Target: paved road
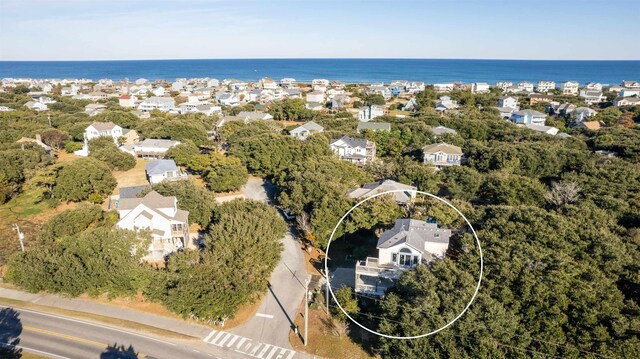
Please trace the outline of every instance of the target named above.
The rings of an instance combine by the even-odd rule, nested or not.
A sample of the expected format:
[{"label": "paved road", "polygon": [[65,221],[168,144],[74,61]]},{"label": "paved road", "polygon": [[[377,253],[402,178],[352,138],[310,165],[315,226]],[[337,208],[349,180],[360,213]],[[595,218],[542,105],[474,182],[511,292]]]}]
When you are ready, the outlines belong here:
[{"label": "paved road", "polygon": [[[265,288],[267,292],[265,297],[262,301],[256,315],[251,319],[241,326],[229,331],[233,334],[285,348],[291,348],[288,337],[294,320],[304,296],[304,282],[308,276],[304,264],[304,258],[298,242],[290,229],[282,240],[283,246],[282,257],[271,276],[270,285]],[[276,189],[273,185],[258,178],[251,178],[245,187],[244,191],[245,197],[270,203],[269,197],[273,198]]]},{"label": "paved road", "polygon": [[[34,352],[54,358],[82,359],[93,358],[110,359],[115,357],[107,355],[108,346],[123,346],[127,349],[130,345],[140,358],[209,358],[220,359],[224,358],[243,359],[248,357],[244,354],[227,351],[217,347],[208,345],[197,339],[188,340],[172,339],[166,339],[150,335],[61,316],[21,309],[13,308],[18,314],[17,320],[9,323],[1,318],[4,330],[10,327],[18,328],[19,347],[28,352]],[[0,305],[0,309],[7,308]]]}]

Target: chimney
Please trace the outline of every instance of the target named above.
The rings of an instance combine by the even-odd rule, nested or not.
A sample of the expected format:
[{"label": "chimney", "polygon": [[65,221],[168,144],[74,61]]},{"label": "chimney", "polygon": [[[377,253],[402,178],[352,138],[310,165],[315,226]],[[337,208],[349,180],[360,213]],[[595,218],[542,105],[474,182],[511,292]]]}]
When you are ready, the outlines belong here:
[{"label": "chimney", "polygon": [[36,134],[35,137],[36,141],[41,142],[42,142],[41,140],[41,136],[40,134]]}]

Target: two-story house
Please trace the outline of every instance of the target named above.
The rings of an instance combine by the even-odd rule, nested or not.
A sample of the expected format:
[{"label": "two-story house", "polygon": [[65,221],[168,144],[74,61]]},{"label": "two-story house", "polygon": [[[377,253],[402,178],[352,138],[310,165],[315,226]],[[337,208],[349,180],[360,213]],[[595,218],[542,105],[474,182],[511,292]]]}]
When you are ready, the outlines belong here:
[{"label": "two-story house", "polygon": [[435,165],[436,168],[440,168],[450,166],[460,166],[464,160],[464,156],[461,148],[457,146],[444,143],[436,143],[438,144],[433,144],[423,147],[423,163],[428,164]]},{"label": "two-story house", "polygon": [[378,257],[368,257],[364,260],[356,262],[355,275],[355,292],[380,296],[384,295],[387,288],[394,284],[403,272],[423,263],[427,264],[434,259],[444,257],[448,249],[452,230],[439,228],[437,224],[414,219],[397,219],[393,228],[382,233],[377,241]]},{"label": "two-story house", "polygon": [[188,211],[178,209],[176,197],[165,197],[154,191],[141,198],[122,198],[118,201],[116,209],[119,215],[119,220],[116,225],[119,228],[137,231],[146,230],[150,232],[152,238],[145,260],[162,260],[165,256],[183,248],[195,248],[195,244],[190,240],[189,231]]},{"label": "two-story house", "polygon": [[359,139],[346,136],[340,137],[342,138],[332,140],[330,144],[332,151],[342,159],[359,165],[363,165],[374,160],[376,155],[376,146],[374,142],[363,139]]},{"label": "two-story house", "polygon": [[546,120],[546,114],[534,110],[528,109],[523,110],[517,111],[513,113],[510,119],[513,123],[520,124],[529,124],[544,125]]},{"label": "two-story house", "polygon": [[369,106],[361,107],[358,113],[358,120],[361,121],[366,122],[381,116],[384,116],[384,107],[379,105],[373,105]]}]

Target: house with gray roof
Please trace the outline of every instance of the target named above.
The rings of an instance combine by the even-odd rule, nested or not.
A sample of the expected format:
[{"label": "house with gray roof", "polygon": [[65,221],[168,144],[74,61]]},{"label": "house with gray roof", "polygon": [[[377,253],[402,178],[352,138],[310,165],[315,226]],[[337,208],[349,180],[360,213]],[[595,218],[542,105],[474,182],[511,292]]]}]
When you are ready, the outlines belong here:
[{"label": "house with gray roof", "polygon": [[151,161],[146,163],[145,166],[146,174],[149,181],[152,185],[159,183],[165,180],[170,180],[170,181],[186,179],[188,174],[182,172],[173,160],[167,160],[161,159],[159,160]]},{"label": "house with gray roof", "polygon": [[416,196],[417,187],[397,182],[392,180],[387,179],[365,184],[360,188],[353,189],[348,192],[348,196],[357,200],[362,200],[368,198],[377,194],[389,191],[394,191],[396,192],[390,193],[398,204],[409,204]]},{"label": "house with gray roof", "polygon": [[390,132],[391,130],[391,125],[390,123],[380,122],[359,122],[357,126],[357,132],[360,133],[365,130],[378,131],[383,131]]},{"label": "house with gray roof", "polygon": [[546,120],[546,114],[530,109],[526,109],[524,110],[517,111],[512,114],[510,119],[513,123],[520,124],[529,124],[544,125]]},{"label": "house with gray roof", "polygon": [[320,125],[313,121],[308,122],[290,131],[290,135],[301,140],[306,140],[307,137],[314,133],[319,133],[324,131],[324,128]]},{"label": "house with gray roof", "polygon": [[394,227],[382,233],[377,241],[378,257],[369,257],[356,263],[355,276],[355,292],[364,293],[378,296],[382,296],[388,287],[394,284],[404,271],[409,270],[420,264],[427,264],[435,259],[444,257],[448,249],[452,232],[448,229],[439,228],[438,224],[426,221],[406,218],[396,220]]},{"label": "house with gray roof", "polygon": [[431,131],[436,135],[439,136],[447,134],[457,135],[457,131],[453,129],[443,126],[437,126],[431,129]]},{"label": "house with gray roof", "polygon": [[143,259],[151,261],[162,260],[168,255],[184,248],[196,248],[195,243],[190,239],[188,218],[189,212],[178,208],[176,196],[166,197],[152,190],[142,198],[121,198],[117,203],[116,209],[120,218],[116,224],[116,228],[131,230],[138,232],[143,231],[151,236],[151,241],[148,248],[148,252]]},{"label": "house with gray roof", "polygon": [[365,139],[353,138],[348,136],[344,136],[338,139],[335,139],[330,142],[330,147],[335,154],[341,159],[360,165],[362,165],[375,160],[376,154],[376,146],[374,142]]},{"label": "house with gray roof", "polygon": [[138,143],[124,148],[125,152],[128,152],[138,157],[149,159],[157,159],[164,158],[168,150],[173,147],[177,145],[181,144],[181,142],[172,140],[164,139],[156,139],[148,138]]}]

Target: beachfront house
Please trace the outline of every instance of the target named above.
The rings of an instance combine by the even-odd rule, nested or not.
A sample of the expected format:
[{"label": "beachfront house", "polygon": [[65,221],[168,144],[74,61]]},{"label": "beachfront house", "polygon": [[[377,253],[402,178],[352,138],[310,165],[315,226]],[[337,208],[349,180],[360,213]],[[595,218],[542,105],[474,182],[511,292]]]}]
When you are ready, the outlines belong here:
[{"label": "beachfront house", "polygon": [[441,228],[435,223],[413,219],[405,218],[396,220],[394,227],[382,233],[377,242],[378,257],[369,257],[356,263],[355,270],[355,292],[378,296],[383,296],[387,288],[393,285],[403,272],[422,264],[426,264],[438,258],[443,258],[448,250],[451,230]]}]

